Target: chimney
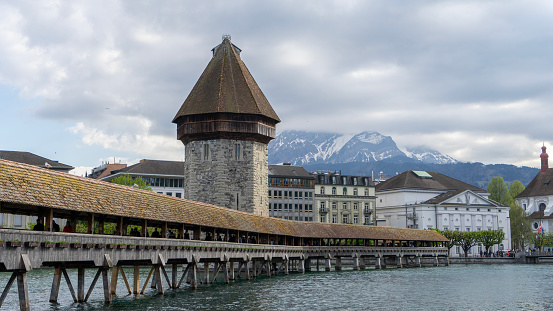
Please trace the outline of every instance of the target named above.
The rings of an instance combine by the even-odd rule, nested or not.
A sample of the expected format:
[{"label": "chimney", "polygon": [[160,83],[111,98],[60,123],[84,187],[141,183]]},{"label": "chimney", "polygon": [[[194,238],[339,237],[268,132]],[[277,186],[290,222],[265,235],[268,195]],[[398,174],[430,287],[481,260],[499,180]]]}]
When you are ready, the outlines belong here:
[{"label": "chimney", "polygon": [[544,172],[548,170],[548,155],[546,152],[546,148],[544,144],[541,149],[542,149],[542,152],[540,156],[541,162],[541,168],[540,172]]}]

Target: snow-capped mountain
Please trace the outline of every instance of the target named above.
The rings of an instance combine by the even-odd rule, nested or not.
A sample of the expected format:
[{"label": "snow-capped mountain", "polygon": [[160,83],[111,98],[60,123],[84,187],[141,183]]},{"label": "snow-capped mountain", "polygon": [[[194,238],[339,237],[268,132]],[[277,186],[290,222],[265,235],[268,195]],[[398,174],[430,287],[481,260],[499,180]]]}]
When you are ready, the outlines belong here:
[{"label": "snow-capped mountain", "polygon": [[288,162],[294,165],[303,165],[321,163],[374,162],[388,159],[401,162],[410,161],[418,161],[436,164],[456,163],[456,160],[437,151],[420,147],[410,149],[400,150],[391,137],[382,135],[377,132],[364,132],[356,134],[345,135],[330,133],[318,133],[298,131],[285,131],[276,137],[269,145],[269,160],[271,164]]}]

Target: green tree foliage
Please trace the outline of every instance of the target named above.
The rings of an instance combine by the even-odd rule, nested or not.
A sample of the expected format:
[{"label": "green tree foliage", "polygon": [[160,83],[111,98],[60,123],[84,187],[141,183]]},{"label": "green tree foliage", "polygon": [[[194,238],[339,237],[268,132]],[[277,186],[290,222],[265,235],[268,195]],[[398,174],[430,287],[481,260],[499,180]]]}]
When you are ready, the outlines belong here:
[{"label": "green tree foliage", "polygon": [[499,244],[503,241],[505,237],[505,233],[503,231],[499,230],[487,230],[483,231],[478,231],[478,242],[482,244],[485,248],[487,253],[489,253],[489,248],[493,246],[494,245]]},{"label": "green tree foliage", "polygon": [[515,180],[509,187],[507,192],[505,196],[504,203],[505,204],[511,207],[515,206],[515,199],[513,199],[525,189],[524,185],[519,181]]},{"label": "green tree foliage", "polygon": [[447,244],[448,250],[449,252],[451,248],[456,245],[459,245],[460,240],[460,236],[459,231],[445,230],[439,232],[450,241]]},{"label": "green tree foliage", "polygon": [[463,250],[465,258],[466,257],[468,257],[468,252],[474,245],[478,244],[479,240],[480,232],[476,231],[464,232],[466,231],[457,231],[458,236],[459,236],[458,244]]},{"label": "green tree foliage", "polygon": [[487,191],[489,193],[490,193],[489,199],[490,199],[502,204],[505,204],[505,198],[507,191],[508,190],[503,178],[499,176],[494,176],[488,184]]},{"label": "green tree foliage", "polygon": [[514,204],[510,209],[509,213],[511,228],[511,241],[513,249],[525,250],[525,242],[530,238],[532,234],[531,223],[532,222],[520,205]]},{"label": "green tree foliage", "polygon": [[140,176],[136,178],[134,178],[127,174],[113,178],[111,182],[114,183],[127,186],[134,187],[145,190],[152,191],[151,187],[147,184],[145,180]]},{"label": "green tree foliage", "polygon": [[538,248],[540,252],[542,251],[544,246],[550,246],[553,242],[553,234],[551,233],[531,233],[529,237],[529,242],[533,244],[535,246],[534,247]]}]

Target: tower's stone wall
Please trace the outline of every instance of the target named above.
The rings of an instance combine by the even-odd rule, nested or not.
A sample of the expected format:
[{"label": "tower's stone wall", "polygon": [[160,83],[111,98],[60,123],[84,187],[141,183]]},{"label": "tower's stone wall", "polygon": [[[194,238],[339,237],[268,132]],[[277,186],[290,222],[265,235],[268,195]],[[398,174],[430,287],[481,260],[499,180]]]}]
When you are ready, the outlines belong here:
[{"label": "tower's stone wall", "polygon": [[268,144],[252,141],[246,141],[222,139],[201,141],[193,141],[185,145],[185,164],[184,197],[188,199],[247,212],[268,216]]}]

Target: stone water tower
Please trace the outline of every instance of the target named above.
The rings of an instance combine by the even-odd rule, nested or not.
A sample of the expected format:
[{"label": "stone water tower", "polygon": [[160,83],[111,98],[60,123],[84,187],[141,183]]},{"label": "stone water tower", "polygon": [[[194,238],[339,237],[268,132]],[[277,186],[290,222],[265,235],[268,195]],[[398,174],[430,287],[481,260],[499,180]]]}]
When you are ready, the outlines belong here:
[{"label": "stone water tower", "polygon": [[177,136],[185,146],[184,198],[251,213],[268,216],[268,143],[275,137],[276,125],[280,120],[240,57],[241,50],[231,42],[230,36],[223,36],[223,42],[212,49],[213,55],[211,60],[172,121],[177,124]]}]

